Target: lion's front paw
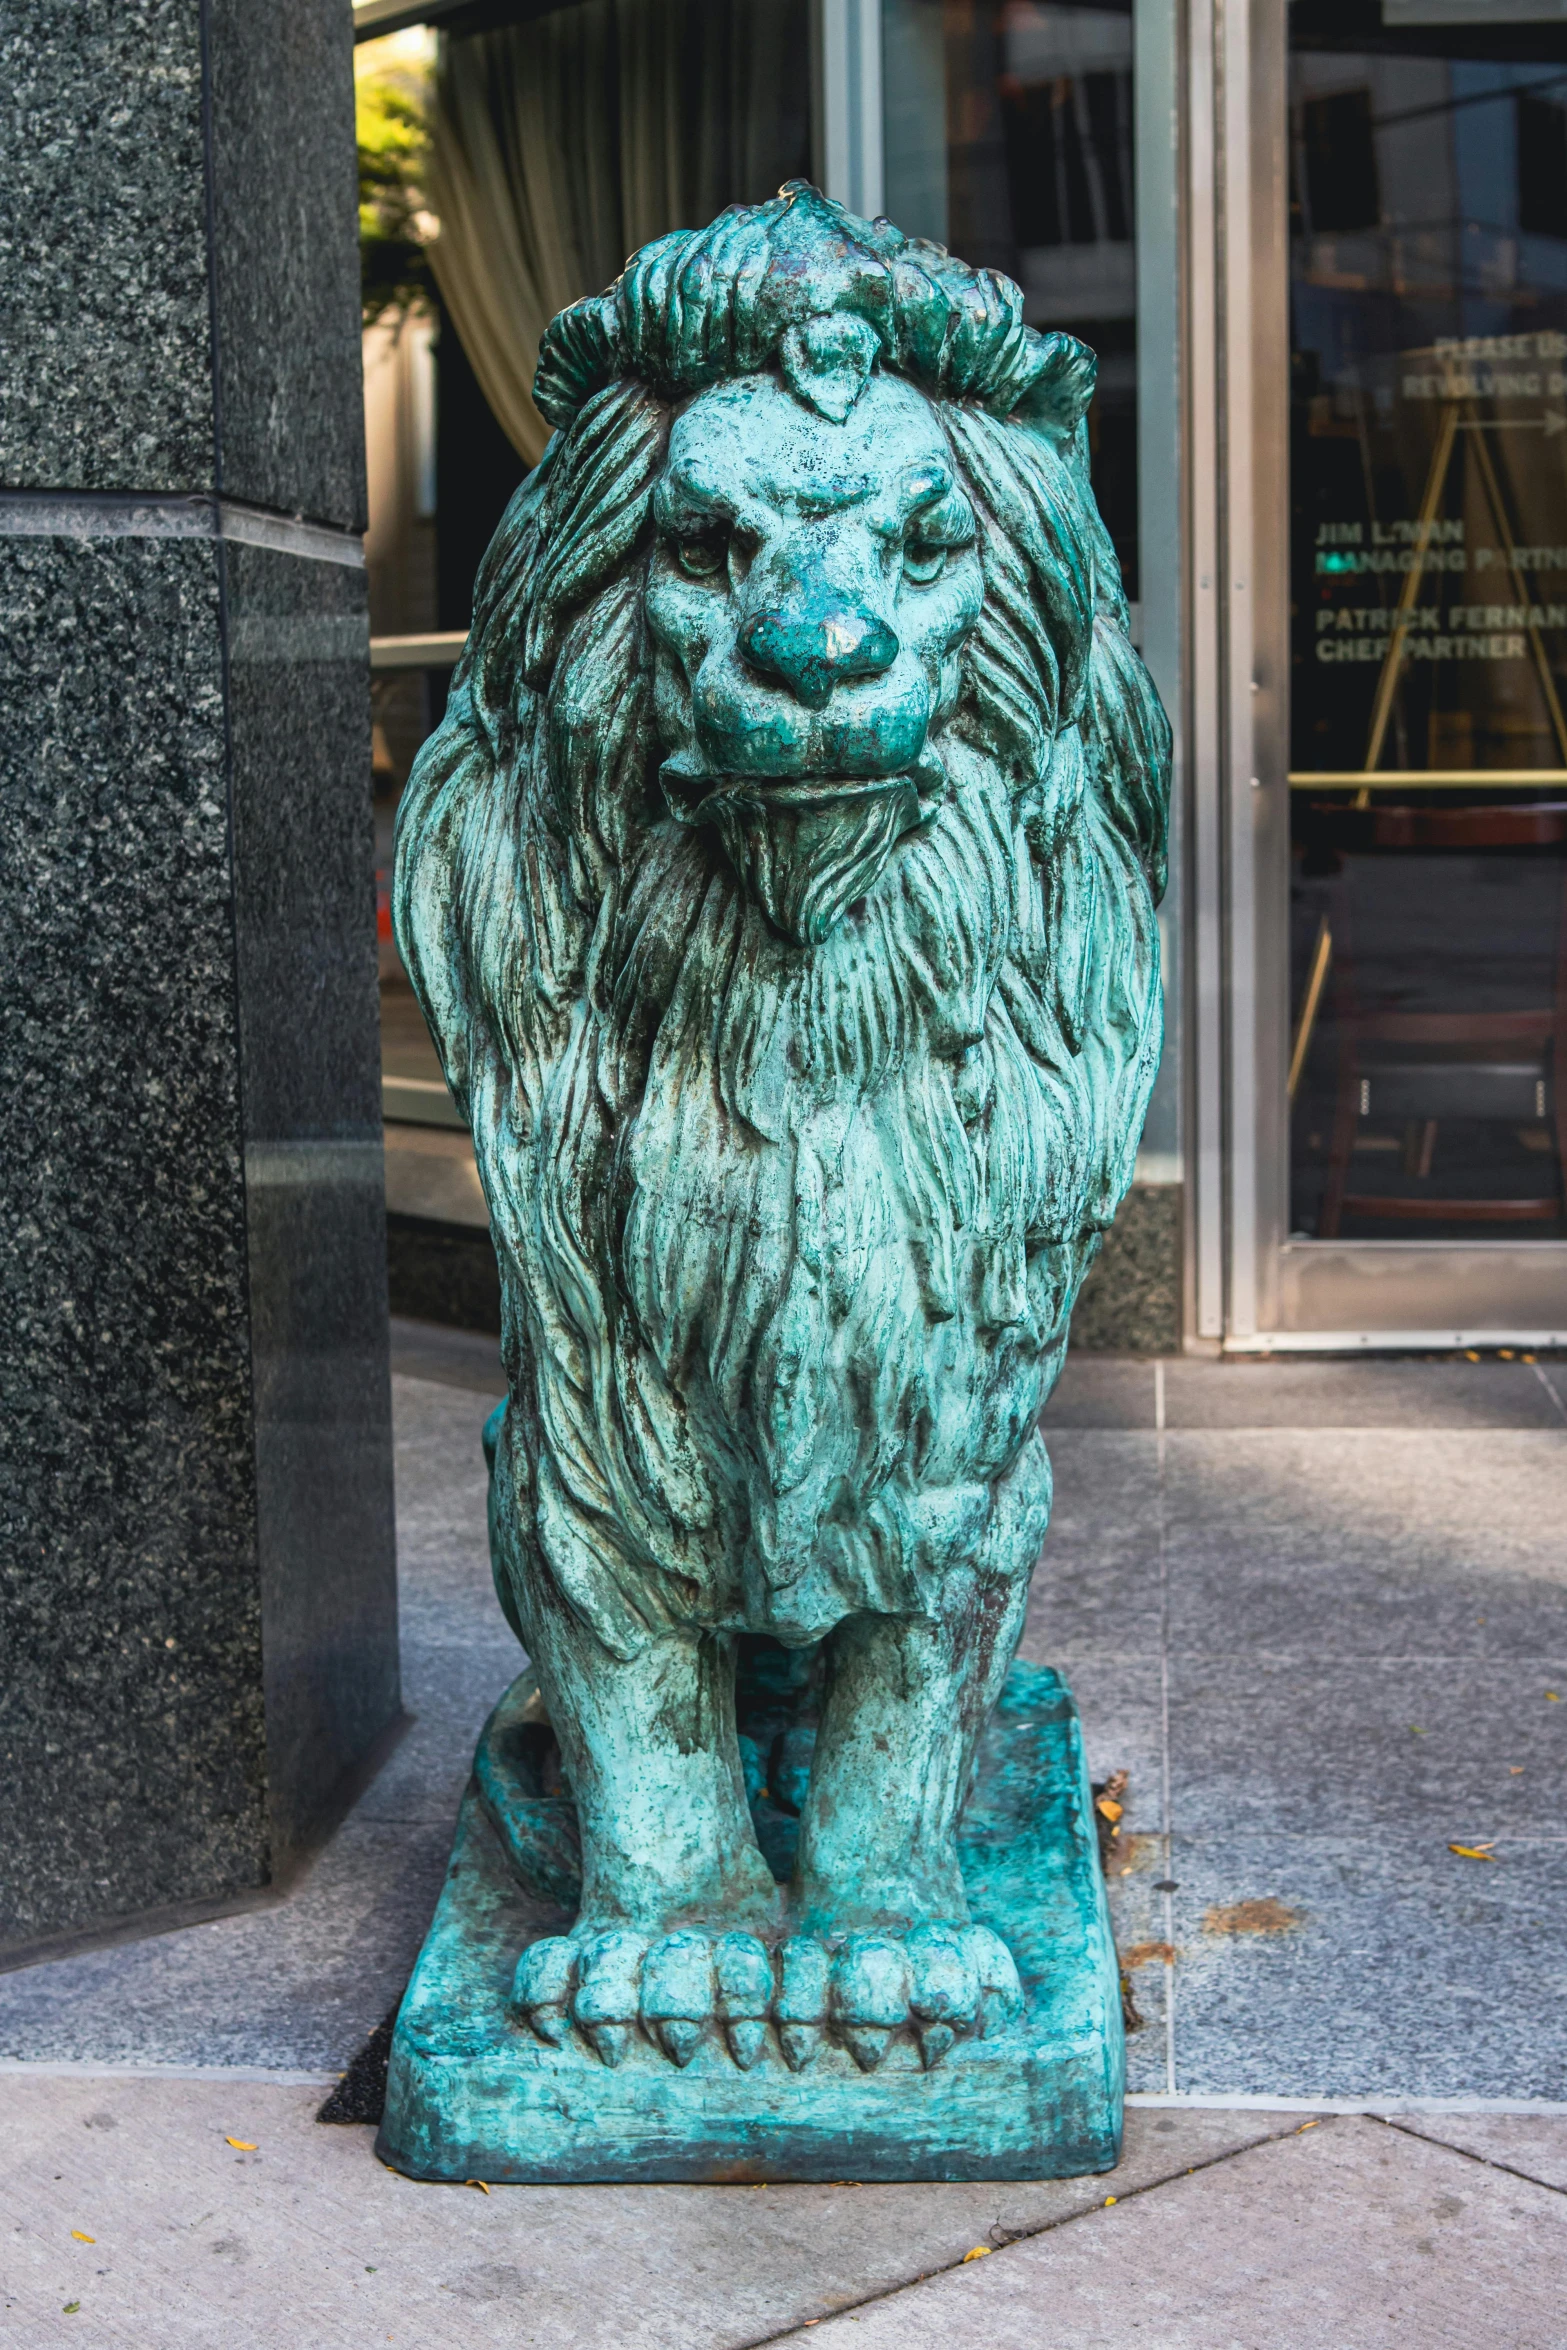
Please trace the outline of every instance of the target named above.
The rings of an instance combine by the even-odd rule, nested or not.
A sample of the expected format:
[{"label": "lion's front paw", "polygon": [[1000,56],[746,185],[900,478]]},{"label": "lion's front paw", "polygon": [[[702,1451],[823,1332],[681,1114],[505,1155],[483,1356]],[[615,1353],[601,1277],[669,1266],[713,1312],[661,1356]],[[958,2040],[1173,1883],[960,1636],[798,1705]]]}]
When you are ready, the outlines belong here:
[{"label": "lion's front paw", "polygon": [[712,2031],[720,2034],[734,2062],[748,2070],[763,2053],[775,1992],[773,1955],[759,1938],[738,1931],[713,1938],[687,1930],[650,1940],[629,1930],[611,1929],[582,1939],[550,1938],[531,1944],[517,1967],[513,2006],[542,2041],[562,2046],[574,2025],[604,2063],[616,2066],[628,2051],[637,2027],[674,2065],[686,2066]]},{"label": "lion's front paw", "polygon": [[775,1949],[741,1931],[714,1937],[688,1930],[652,1939],[621,1928],[578,1938],[549,1938],[530,1945],[518,1967],[513,1997],[516,2012],[544,2043],[562,2046],[574,2027],[606,2065],[619,2065],[639,2031],[675,2065],[685,2067],[709,2037],[720,2041],[739,2068],[748,2070],[766,2053],[770,2025],[788,2069],[803,2071],[831,2040],[843,2046],[860,2070],[873,2071],[899,2036],[911,2037],[927,2070],[938,2064],[958,2039],[1004,2031],[1021,2011],[1022,1996],[1014,1961],[999,1937],[984,1927],[948,1925],[830,1939],[799,1934]]},{"label": "lion's front paw", "polygon": [[926,2070],[936,2067],[958,2039],[1004,2030],[1020,2012],[1023,1996],[1011,1954],[995,1934],[981,1926],[920,1926],[904,1935],[876,1932],[851,1935],[833,1960],[828,2016],[834,2033],[863,2072],[880,2065],[893,2039],[906,2029],[911,2032]]}]

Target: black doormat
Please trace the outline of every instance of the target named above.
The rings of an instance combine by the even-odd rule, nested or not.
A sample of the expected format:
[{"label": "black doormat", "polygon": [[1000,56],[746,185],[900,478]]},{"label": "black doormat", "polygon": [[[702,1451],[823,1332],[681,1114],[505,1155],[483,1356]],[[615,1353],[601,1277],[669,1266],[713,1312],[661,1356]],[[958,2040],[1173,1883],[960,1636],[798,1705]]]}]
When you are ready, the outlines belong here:
[{"label": "black doormat", "polygon": [[320,2123],[378,2124],[383,2116],[389,2058],[399,2001],[374,2029],[319,2109],[316,2118]]}]

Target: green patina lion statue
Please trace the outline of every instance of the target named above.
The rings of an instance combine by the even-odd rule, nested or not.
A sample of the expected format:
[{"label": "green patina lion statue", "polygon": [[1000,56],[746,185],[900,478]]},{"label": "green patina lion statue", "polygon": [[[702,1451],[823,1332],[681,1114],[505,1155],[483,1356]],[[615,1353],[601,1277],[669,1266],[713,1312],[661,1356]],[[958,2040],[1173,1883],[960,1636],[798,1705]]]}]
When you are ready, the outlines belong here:
[{"label": "green patina lion statue", "polygon": [[[502,1276],[509,1404],[497,1434],[490,1507],[497,1590],[536,1671],[581,1830],[580,1916],[524,1953],[515,2000],[540,2040],[618,2062],[638,2034],[682,2066],[705,2039],[752,2066],[771,2023],[793,2069],[833,2038],[867,2071],[911,2035],[926,2066],[1017,2012],[1018,1980],[1002,1936],[971,1921],[954,1841],[978,1742],[1014,1653],[1051,1500],[1038,1414],[1062,1361],[1076,1291],[1128,1184],[1162,1039],[1155,900],[1162,888],[1170,732],[1129,634],[1117,565],[1090,489],[1085,424],[1096,361],[1077,340],[1025,327],[1017,287],[798,186],[640,251],[610,292],[565,311],[545,337],[534,397],[558,432],[506,513],[480,574],[470,643],[400,813],[395,915],[401,951],[474,1137]],[[737,1737],[736,1653],[772,1659],[775,1687],[809,1692],[815,1751]],[[788,1883],[764,1859],[752,1806],[802,1755]]]}]

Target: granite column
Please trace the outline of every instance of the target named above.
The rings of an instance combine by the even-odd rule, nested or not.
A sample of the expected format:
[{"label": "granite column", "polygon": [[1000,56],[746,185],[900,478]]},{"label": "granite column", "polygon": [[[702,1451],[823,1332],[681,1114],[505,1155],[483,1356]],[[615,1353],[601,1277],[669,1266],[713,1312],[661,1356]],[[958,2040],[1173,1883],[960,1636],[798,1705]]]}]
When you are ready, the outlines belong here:
[{"label": "granite column", "polygon": [[0,33],[0,567],[0,1809],[0,1964],[65,1934],[242,1898],[302,1850],[399,1713],[373,895],[351,30],[344,0],[17,0]]}]

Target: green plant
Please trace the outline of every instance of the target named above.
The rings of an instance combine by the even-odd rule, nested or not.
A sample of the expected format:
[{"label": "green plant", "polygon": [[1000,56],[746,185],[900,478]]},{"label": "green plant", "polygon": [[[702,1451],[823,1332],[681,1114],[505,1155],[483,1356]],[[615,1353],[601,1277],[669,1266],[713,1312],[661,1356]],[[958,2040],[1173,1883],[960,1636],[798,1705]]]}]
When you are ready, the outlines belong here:
[{"label": "green plant", "polygon": [[423,183],[430,134],[421,92],[406,74],[371,73],[360,77],[357,87],[357,138],[363,319],[368,326],[389,315],[401,318],[430,304],[434,285],[425,248],[430,228]]}]

